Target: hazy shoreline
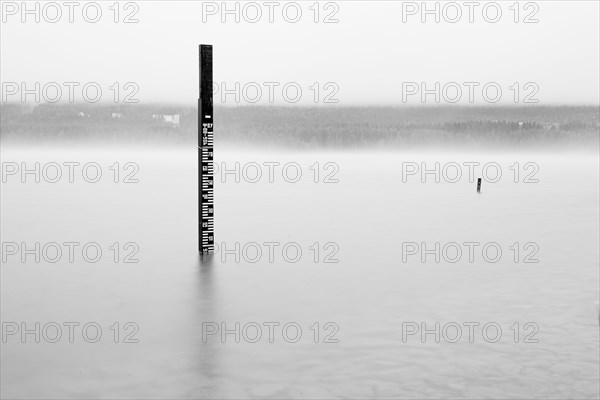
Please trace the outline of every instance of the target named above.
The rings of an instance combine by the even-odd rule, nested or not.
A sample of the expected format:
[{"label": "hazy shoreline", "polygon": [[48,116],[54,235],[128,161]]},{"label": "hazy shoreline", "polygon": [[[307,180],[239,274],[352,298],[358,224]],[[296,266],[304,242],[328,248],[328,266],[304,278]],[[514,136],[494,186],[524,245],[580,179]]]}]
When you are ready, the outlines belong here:
[{"label": "hazy shoreline", "polygon": [[[528,149],[571,150],[577,148],[596,151],[600,142],[600,109],[596,106],[535,106],[519,107],[501,106],[495,107],[467,106],[407,107],[281,107],[248,106],[244,107],[216,107],[215,138],[221,147],[287,148],[296,150],[339,149],[412,149],[458,148],[463,150],[488,148],[508,150]],[[1,139],[3,144],[42,143],[113,145],[194,145],[197,140],[197,112],[195,107],[151,104],[147,105],[81,104],[28,106],[19,104],[2,104],[1,109]]]}]

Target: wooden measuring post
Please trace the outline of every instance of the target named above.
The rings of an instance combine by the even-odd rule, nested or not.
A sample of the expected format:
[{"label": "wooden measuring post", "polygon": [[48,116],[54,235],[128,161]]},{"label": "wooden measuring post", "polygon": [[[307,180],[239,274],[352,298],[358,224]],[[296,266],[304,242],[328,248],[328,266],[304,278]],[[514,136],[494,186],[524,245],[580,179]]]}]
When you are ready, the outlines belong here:
[{"label": "wooden measuring post", "polygon": [[213,164],[213,130],[214,126],[213,115],[213,91],[212,45],[199,45],[199,88],[198,111],[198,170],[199,218],[199,250],[201,255],[214,254],[214,204],[213,191],[214,187]]}]

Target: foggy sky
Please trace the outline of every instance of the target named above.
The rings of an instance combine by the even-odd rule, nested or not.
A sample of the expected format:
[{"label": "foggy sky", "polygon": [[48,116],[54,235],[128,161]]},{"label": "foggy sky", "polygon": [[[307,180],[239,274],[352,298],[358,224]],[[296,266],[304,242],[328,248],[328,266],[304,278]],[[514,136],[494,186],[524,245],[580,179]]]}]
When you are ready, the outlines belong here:
[{"label": "foggy sky", "polygon": [[[496,81],[504,91],[498,104],[514,104],[512,84],[519,81],[521,98],[529,92],[521,86],[531,81],[539,87],[539,104],[599,104],[599,3],[595,1],[535,1],[540,10],[533,16],[540,22],[528,24],[521,22],[534,8],[525,9],[522,1],[518,24],[513,21],[514,13],[509,8],[513,1],[499,3],[503,13],[499,23],[485,22],[482,12],[483,1],[473,12],[474,22],[468,23],[467,7],[458,1],[463,15],[456,24],[444,20],[440,5],[441,22],[435,23],[433,14],[422,24],[420,14],[403,16],[403,2],[381,1],[339,1],[325,8],[325,1],[320,4],[319,23],[314,23],[315,12],[309,8],[314,2],[299,2],[303,15],[298,23],[286,22],[283,16],[284,1],[274,8],[273,23],[268,22],[268,7],[261,1],[257,2],[263,14],[258,23],[251,23],[244,19],[241,2],[239,23],[229,14],[225,23],[221,22],[221,2],[159,1],[137,2],[136,24],[113,23],[112,2],[100,2],[103,15],[98,23],[88,23],[82,17],[81,6],[74,11],[75,22],[69,24],[66,6],[61,8],[63,15],[57,23],[35,22],[32,15],[22,24],[20,11],[15,15],[7,15],[7,2],[3,2],[0,73],[2,82],[82,82],[97,82],[106,90],[114,82],[134,82],[140,87],[136,97],[143,102],[172,102],[193,104],[198,96],[198,43],[214,44],[214,80],[232,89],[237,81],[241,86],[256,81],[263,89],[259,104],[268,103],[268,88],[262,82],[278,82],[274,97],[274,104],[282,104],[281,86],[296,81],[303,91],[299,104],[314,105],[314,91],[309,88],[317,81],[320,87],[319,106],[324,96],[336,87],[340,89],[333,97],[342,105],[379,105],[402,104],[402,82],[426,82],[431,89],[435,84],[479,82],[474,98],[474,104],[486,104],[481,95],[481,85]],[[333,12],[338,23],[322,23],[325,16]],[[120,9],[120,20],[135,9]],[[463,86],[462,104],[468,99],[468,88]],[[409,97],[410,104],[420,104],[420,96]],[[246,8],[249,18],[254,18],[256,8]],[[215,15],[208,15],[213,6],[220,7]],[[454,10],[448,7],[449,17],[454,18]],[[106,92],[101,101],[112,100]],[[327,81],[336,84],[324,90]],[[290,7],[288,15],[293,17],[295,9]],[[433,96],[428,96],[428,104],[434,103]],[[231,94],[227,104],[235,102]]]}]

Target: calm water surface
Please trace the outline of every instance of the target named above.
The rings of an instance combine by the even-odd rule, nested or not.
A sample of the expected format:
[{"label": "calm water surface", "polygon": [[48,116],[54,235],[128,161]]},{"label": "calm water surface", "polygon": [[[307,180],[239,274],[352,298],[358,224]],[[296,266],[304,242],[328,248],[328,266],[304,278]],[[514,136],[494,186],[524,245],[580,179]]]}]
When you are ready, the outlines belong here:
[{"label": "calm water surface", "polygon": [[[86,343],[78,329],[71,344],[65,327],[58,343],[8,336],[2,346],[2,396],[8,398],[458,398],[598,398],[599,354],[598,324],[599,240],[598,154],[503,154],[314,153],[246,153],[222,150],[218,163],[297,162],[304,174],[298,183],[287,183],[276,168],[272,184],[264,174],[259,183],[235,182],[232,175],[216,183],[216,239],[231,248],[251,243],[279,242],[272,263],[265,251],[256,263],[253,247],[237,263],[233,254],[216,256],[202,264],[197,253],[196,150],[62,150],[3,148],[2,162],[98,162],[104,177],[95,185],[76,177],[76,183],[23,183],[11,176],[2,188],[1,241],[21,243],[97,242],[104,252],[97,263],[86,262],[77,251],[73,264],[65,256],[55,263],[8,256],[1,269],[1,321],[34,324],[96,322],[103,330],[98,343]],[[428,162],[431,167],[436,162],[497,162],[502,168],[503,178],[496,184],[484,182],[481,195],[465,176],[457,183],[421,183],[417,176],[402,183],[402,162]],[[498,263],[484,261],[479,247],[471,264],[466,253],[455,263],[410,255],[403,263],[402,242],[429,243],[498,242],[503,253]],[[462,337],[455,344],[429,333],[424,344],[419,334],[402,339],[405,322],[463,325]],[[136,162],[138,183],[113,183],[112,163]],[[538,183],[513,183],[513,162],[519,162],[524,180],[526,161],[539,164]],[[234,333],[208,336],[203,342],[203,322],[233,330],[236,322],[246,328],[237,344]],[[539,263],[522,263],[532,248],[520,250],[518,264],[510,245],[535,242]],[[136,263],[121,262],[129,250],[121,249],[116,263],[112,243],[137,243]],[[303,252],[298,262],[286,262],[280,250],[285,243],[297,243]],[[483,338],[481,326],[494,321],[503,330],[496,344]],[[126,321],[137,324],[136,343],[124,343]],[[282,325],[293,322],[303,330],[295,344],[285,340],[296,336],[292,327],[283,338]],[[322,183],[335,168],[324,166],[328,161],[338,164],[337,183]],[[479,323],[471,343],[464,323]],[[261,339],[251,344],[255,331],[251,322],[263,327]],[[272,344],[265,323],[275,322]],[[319,183],[314,183],[314,162],[319,162]],[[114,343],[114,322],[120,322],[118,343]],[[536,325],[535,343],[525,343]],[[519,338],[515,344],[515,322],[519,323]],[[338,263],[323,263],[327,255]],[[255,176],[248,166],[246,179]]]}]

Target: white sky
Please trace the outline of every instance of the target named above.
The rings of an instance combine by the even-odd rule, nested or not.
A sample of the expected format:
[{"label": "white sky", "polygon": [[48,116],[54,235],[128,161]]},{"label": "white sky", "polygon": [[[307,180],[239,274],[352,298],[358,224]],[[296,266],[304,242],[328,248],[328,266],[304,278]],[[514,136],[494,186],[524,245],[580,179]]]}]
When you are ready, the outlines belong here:
[{"label": "white sky", "polygon": [[[74,11],[75,23],[68,23],[68,7],[62,6],[62,20],[53,24],[42,20],[37,24],[30,15],[25,23],[20,22],[20,15],[7,15],[7,2],[20,7],[21,2],[2,1],[3,21],[0,32],[0,73],[2,82],[97,82],[106,90],[114,82],[136,82],[140,89],[136,97],[143,102],[172,102],[193,104],[198,96],[198,43],[214,44],[214,79],[232,88],[235,81],[243,85],[249,82],[298,82],[303,91],[300,104],[313,104],[313,92],[308,88],[315,82],[334,82],[340,89],[335,96],[341,105],[375,105],[402,104],[402,82],[427,82],[431,88],[434,82],[497,82],[504,91],[500,103],[513,104],[513,92],[508,88],[515,82],[535,82],[540,89],[535,97],[543,104],[599,104],[600,7],[598,1],[538,1],[537,24],[513,23],[514,12],[509,8],[515,1],[500,1],[503,16],[497,24],[487,23],[482,16],[483,1],[474,11],[475,23],[468,23],[468,7],[459,1],[463,15],[459,23],[434,22],[431,15],[427,23],[421,23],[419,13],[402,22],[403,1],[337,1],[336,24],[314,23],[313,1],[299,2],[303,13],[300,22],[291,25],[282,18],[283,1],[275,8],[274,23],[268,23],[268,7],[259,1],[263,15],[259,23],[234,22],[231,15],[226,23],[220,22],[220,14],[206,17],[208,22],[203,22],[203,3],[190,1],[138,1],[137,24],[113,23],[112,1],[101,3],[103,14],[100,22],[93,24],[84,21],[81,12],[83,3]],[[526,2],[520,2],[521,19],[534,10],[534,5],[524,9]],[[333,10],[334,5],[324,10],[325,1],[320,3],[320,19]],[[475,90],[475,104],[484,104],[480,88]],[[268,102],[268,89],[263,85],[262,105]],[[275,103],[283,103],[280,89],[275,90]],[[464,86],[463,100],[468,101],[468,88]],[[121,18],[133,9],[124,10],[121,2]],[[411,96],[412,104],[419,103],[419,96]],[[493,9],[488,9],[490,18],[494,16]],[[521,96],[531,92],[521,89]]]}]

